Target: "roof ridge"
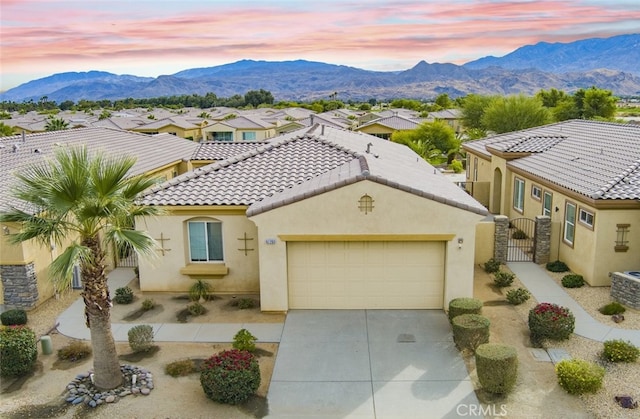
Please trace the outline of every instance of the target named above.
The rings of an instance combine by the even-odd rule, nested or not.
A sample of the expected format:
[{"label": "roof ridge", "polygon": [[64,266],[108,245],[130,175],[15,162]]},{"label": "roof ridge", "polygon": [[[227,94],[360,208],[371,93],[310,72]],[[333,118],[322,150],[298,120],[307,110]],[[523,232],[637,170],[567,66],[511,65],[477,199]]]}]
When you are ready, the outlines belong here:
[{"label": "roof ridge", "polygon": [[596,199],[603,196],[617,185],[619,184],[632,173],[640,168],[640,159],[638,159],[623,172],[613,177],[614,178],[590,196]]}]

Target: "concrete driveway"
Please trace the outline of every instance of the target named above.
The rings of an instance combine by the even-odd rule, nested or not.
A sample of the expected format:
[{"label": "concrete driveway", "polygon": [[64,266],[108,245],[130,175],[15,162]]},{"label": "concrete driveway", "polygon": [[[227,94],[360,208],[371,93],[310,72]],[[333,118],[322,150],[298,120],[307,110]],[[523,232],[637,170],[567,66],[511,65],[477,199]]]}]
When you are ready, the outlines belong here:
[{"label": "concrete driveway", "polygon": [[268,394],[269,418],[401,418],[448,418],[469,416],[470,409],[476,409],[479,404],[462,358],[453,343],[451,330],[445,312],[438,310],[292,310],[287,315]]}]

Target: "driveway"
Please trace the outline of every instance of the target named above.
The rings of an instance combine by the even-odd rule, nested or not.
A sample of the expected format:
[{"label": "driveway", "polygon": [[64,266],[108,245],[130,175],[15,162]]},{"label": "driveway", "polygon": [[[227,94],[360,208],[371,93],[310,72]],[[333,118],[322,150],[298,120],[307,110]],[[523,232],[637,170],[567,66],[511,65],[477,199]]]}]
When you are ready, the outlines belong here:
[{"label": "driveway", "polygon": [[468,416],[470,409],[476,409],[479,404],[462,358],[453,343],[451,330],[445,313],[440,310],[292,310],[287,315],[267,398],[269,407],[269,418],[317,417],[330,418],[448,418]]}]

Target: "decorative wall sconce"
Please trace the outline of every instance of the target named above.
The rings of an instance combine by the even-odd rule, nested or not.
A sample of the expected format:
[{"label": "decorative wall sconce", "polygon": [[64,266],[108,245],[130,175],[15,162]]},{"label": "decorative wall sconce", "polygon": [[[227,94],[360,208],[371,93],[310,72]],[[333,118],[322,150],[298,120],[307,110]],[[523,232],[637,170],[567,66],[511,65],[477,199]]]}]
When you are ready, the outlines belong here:
[{"label": "decorative wall sconce", "polygon": [[457,242],[458,244],[458,248],[461,249],[463,244],[464,240],[463,238],[458,238]]},{"label": "decorative wall sconce", "polygon": [[371,212],[372,212],[373,208],[374,208],[373,203],[373,199],[368,195],[366,194],[362,196],[358,202],[358,207],[361,212],[364,212],[365,215]]}]

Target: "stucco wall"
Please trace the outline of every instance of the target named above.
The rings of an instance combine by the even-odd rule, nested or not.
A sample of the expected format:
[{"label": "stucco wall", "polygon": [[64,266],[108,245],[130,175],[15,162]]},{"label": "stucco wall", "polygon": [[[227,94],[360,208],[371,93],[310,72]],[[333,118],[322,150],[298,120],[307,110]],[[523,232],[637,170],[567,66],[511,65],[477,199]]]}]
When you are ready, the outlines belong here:
[{"label": "stucco wall", "polygon": [[[340,240],[339,236],[360,235],[396,235],[400,241],[403,235],[432,235],[432,240],[441,240],[444,235],[448,237],[446,244],[444,307],[453,298],[473,295],[473,271],[476,224],[482,216],[407,193],[369,181],[363,181],[251,217],[258,227],[261,286],[260,285],[262,311],[286,311],[288,307],[287,282],[287,258],[286,243],[281,237],[288,235],[336,235],[333,239]],[[365,193],[373,198],[374,210],[366,215],[358,209],[358,201]],[[458,247],[458,238],[463,238],[462,248]]]},{"label": "stucco wall", "polygon": [[475,250],[475,264],[482,264],[490,259],[494,257],[495,231],[495,225],[492,219],[485,219],[476,225]]}]

